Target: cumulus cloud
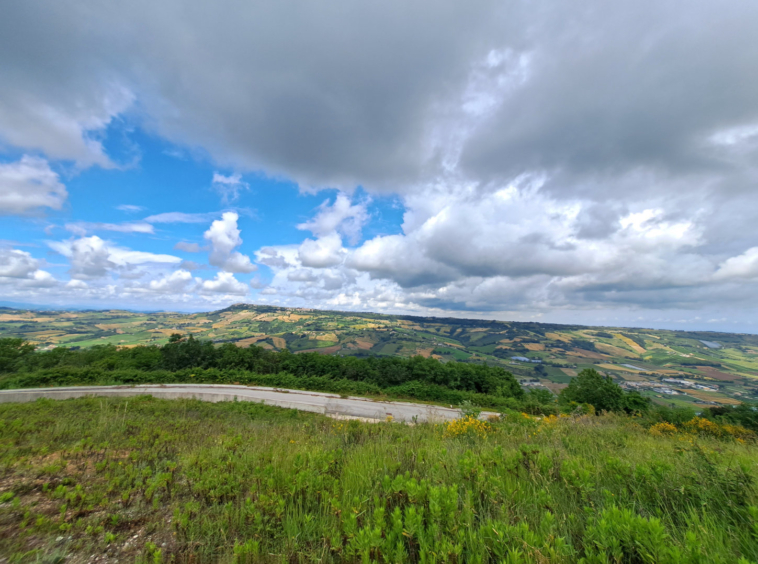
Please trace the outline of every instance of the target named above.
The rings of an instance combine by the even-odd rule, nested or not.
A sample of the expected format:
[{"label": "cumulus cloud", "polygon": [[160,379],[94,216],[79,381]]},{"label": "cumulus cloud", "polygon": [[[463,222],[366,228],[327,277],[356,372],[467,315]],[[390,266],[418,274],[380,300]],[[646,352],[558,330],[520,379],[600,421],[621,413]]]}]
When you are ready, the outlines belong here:
[{"label": "cumulus cloud", "polygon": [[744,279],[758,279],[758,247],[752,247],[741,254],[737,256],[729,258],[722,263],[714,275],[715,280]]},{"label": "cumulus cloud", "polygon": [[[32,12],[4,18],[0,30],[1,42],[0,50],[12,49],[13,55],[0,60],[5,78],[0,86],[0,140],[21,149],[44,152],[49,158],[76,161],[82,167],[97,165],[108,167],[113,166],[98,138],[114,118],[129,108],[136,97],[122,82],[91,75],[84,60],[74,61],[71,56],[77,56],[63,48],[62,36],[50,29],[51,22],[38,22],[46,30],[47,40],[40,37],[31,41],[18,40],[26,34],[20,28],[33,24]],[[43,63],[36,48],[42,48],[49,63],[42,69],[37,67],[33,72],[25,65]]]},{"label": "cumulus cloud", "polygon": [[200,285],[200,292],[205,293],[211,293],[237,295],[246,295],[249,289],[247,285],[237,280],[231,272],[219,272],[214,279],[202,281]]},{"label": "cumulus cloud", "polygon": [[39,262],[31,256],[28,252],[12,249],[0,248],[0,277],[17,278],[26,278],[33,274],[38,268]]},{"label": "cumulus cloud", "polygon": [[135,265],[152,263],[165,264],[177,264],[181,262],[180,258],[168,255],[137,251],[127,248],[117,246],[96,236],[90,236],[77,239],[57,242],[51,241],[47,243],[49,247],[69,259],[71,267],[70,272],[72,278],[84,280],[102,278],[117,267],[129,267]]},{"label": "cumulus cloud", "polygon": [[257,269],[256,265],[252,264],[249,257],[234,250],[243,243],[237,224],[239,216],[234,212],[227,212],[222,215],[222,219],[214,221],[209,229],[204,233],[204,237],[212,247],[209,257],[209,263],[213,266],[219,267],[226,272],[235,273],[248,273]]},{"label": "cumulus cloud", "polygon": [[265,247],[255,252],[257,261],[267,266],[279,269],[288,267],[290,264],[284,254],[280,253],[280,249],[273,247]]},{"label": "cumulus cloud", "polygon": [[27,214],[42,208],[61,209],[68,195],[65,186],[60,182],[59,175],[52,170],[45,159],[26,155],[22,157],[20,161],[6,164],[0,164],[0,214],[6,215],[15,214]]},{"label": "cumulus cloud", "polygon": [[307,239],[300,245],[298,252],[298,258],[303,266],[316,268],[324,268],[334,266],[340,264],[344,259],[346,252],[342,245],[342,239],[338,234],[333,233],[315,240]]},{"label": "cumulus cloud", "polygon": [[152,292],[159,293],[168,293],[172,294],[183,293],[192,290],[191,285],[195,285],[195,281],[190,272],[184,269],[180,269],[158,279],[149,281],[146,289]]},{"label": "cumulus cloud", "polygon": [[344,235],[354,244],[359,240],[362,228],[369,219],[367,211],[367,202],[352,204],[350,199],[345,193],[339,193],[331,205],[327,199],[320,205],[318,212],[314,218],[297,226],[300,230],[308,230],[318,237],[323,237],[338,232]]},{"label": "cumulus cloud", "polygon": [[14,249],[4,248],[0,248],[0,284],[7,286],[9,285],[24,289],[49,288],[58,285],[58,281],[48,272],[39,268],[40,262],[32,257],[30,253]]}]

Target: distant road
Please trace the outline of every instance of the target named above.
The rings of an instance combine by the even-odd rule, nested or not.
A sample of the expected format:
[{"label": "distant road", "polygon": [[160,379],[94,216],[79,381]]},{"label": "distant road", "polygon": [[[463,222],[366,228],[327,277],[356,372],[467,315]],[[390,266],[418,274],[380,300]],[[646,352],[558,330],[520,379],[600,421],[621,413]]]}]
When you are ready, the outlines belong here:
[{"label": "distant road", "polygon": [[[446,421],[461,417],[460,410],[422,404],[388,401],[382,401],[350,396],[345,398],[335,394],[261,387],[251,387],[231,385],[168,384],[163,385],[115,386],[91,386],[0,390],[0,403],[33,401],[43,397],[58,400],[91,396],[122,397],[148,395],[164,399],[195,399],[212,402],[229,401],[249,401],[279,407],[319,413],[326,415],[362,418],[376,420],[386,420],[389,415],[395,420],[407,422]],[[483,412],[482,417],[488,416],[492,412]]]}]

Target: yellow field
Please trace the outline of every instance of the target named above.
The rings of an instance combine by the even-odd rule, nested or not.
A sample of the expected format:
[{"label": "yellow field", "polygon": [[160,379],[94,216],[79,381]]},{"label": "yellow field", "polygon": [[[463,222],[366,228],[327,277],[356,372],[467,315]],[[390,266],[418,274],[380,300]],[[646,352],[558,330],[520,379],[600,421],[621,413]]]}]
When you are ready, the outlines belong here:
[{"label": "yellow field", "polygon": [[691,396],[704,401],[711,401],[727,405],[739,405],[741,402],[718,393],[702,391],[703,390],[695,390],[688,389],[682,390]]},{"label": "yellow field", "polygon": [[646,349],[639,345],[635,342],[627,337],[619,333],[615,333],[614,336],[628,345],[635,351],[639,353],[643,353],[647,352]]},{"label": "yellow field", "polygon": [[565,335],[558,333],[546,333],[545,335],[547,338],[559,341],[565,342],[567,343],[571,341],[571,339]]},{"label": "yellow field", "polygon": [[638,359],[639,355],[622,348],[607,344],[603,343],[596,343],[595,345],[597,349],[605,353],[610,354],[614,356],[620,356],[625,358]]}]

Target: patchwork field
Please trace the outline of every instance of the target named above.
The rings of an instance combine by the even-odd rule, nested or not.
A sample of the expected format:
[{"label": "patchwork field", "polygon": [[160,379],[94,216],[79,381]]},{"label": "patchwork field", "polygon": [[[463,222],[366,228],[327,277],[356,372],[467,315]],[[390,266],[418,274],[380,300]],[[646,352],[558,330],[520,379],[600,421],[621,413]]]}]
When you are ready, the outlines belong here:
[{"label": "patchwork field", "polygon": [[433,318],[281,308],[240,304],[216,312],[189,314],[167,312],[141,313],[122,311],[30,311],[0,308],[0,337],[22,337],[43,349],[105,345],[125,346],[164,344],[173,333],[189,334],[218,343],[231,342],[243,347],[255,344],[268,349],[356,356],[421,356],[447,360],[504,366],[526,384],[558,389],[584,368],[595,368],[616,378],[625,388],[638,389],[659,403],[683,401],[700,405],[758,399],[758,335],[673,331],[442,318]]}]

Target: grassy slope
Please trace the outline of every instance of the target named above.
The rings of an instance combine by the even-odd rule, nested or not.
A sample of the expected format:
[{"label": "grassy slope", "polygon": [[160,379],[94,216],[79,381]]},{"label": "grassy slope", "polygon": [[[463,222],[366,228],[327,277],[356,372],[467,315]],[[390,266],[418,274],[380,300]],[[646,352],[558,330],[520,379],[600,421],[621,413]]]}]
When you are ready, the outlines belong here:
[{"label": "grassy slope", "polygon": [[758,515],[755,479],[758,475],[758,453],[754,446],[687,436],[655,437],[632,419],[605,416],[540,422],[517,415],[493,425],[484,439],[472,432],[447,438],[440,426],[367,425],[246,403],[219,404],[134,398],[127,400],[92,399],[0,405],[0,517],[0,553],[14,562],[87,562],[94,553],[113,561],[186,562],[366,562],[370,561],[533,562],[604,562],[602,554],[618,551],[624,562],[717,562],[758,561]]}]

